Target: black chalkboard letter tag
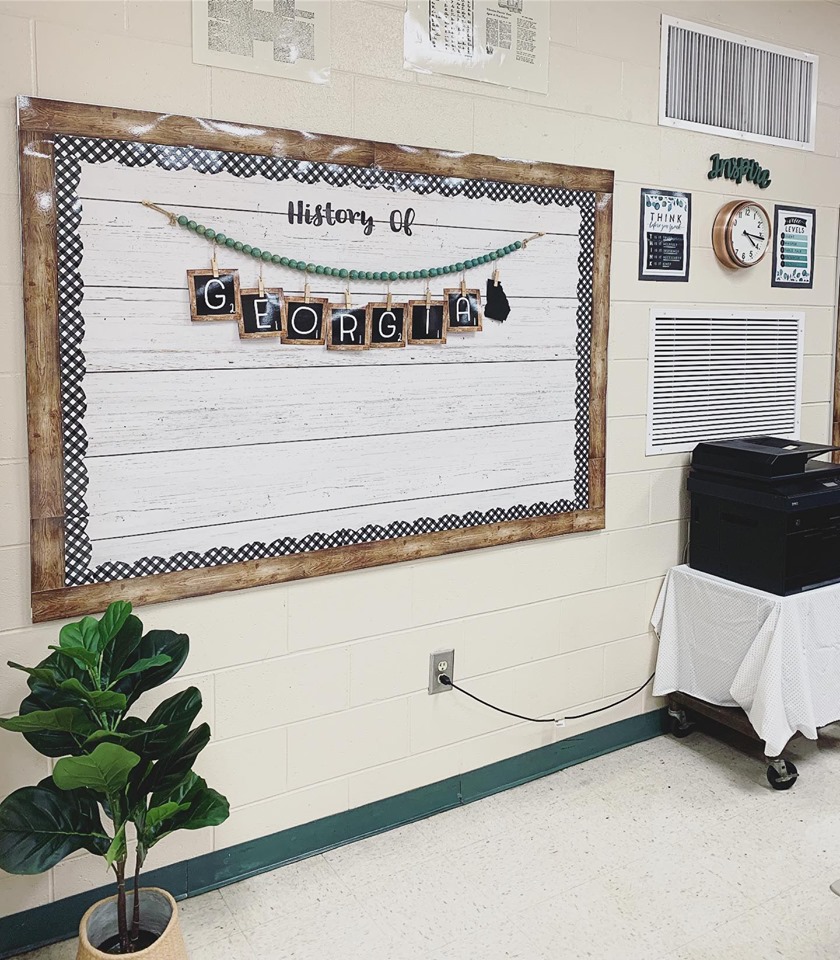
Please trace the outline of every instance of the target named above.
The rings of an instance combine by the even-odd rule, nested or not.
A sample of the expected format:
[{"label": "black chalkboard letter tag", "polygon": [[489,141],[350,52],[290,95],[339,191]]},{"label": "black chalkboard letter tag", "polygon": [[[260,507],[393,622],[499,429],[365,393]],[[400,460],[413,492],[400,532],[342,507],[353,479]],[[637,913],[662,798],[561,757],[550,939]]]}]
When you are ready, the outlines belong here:
[{"label": "black chalkboard letter tag", "polygon": [[282,333],[282,304],[283,292],[281,288],[255,288],[241,290],[242,315],[239,321],[239,334],[241,339],[281,338]]},{"label": "black chalkboard letter tag", "polygon": [[403,303],[386,302],[372,302],[368,304],[367,309],[369,332],[369,347],[374,348],[404,348],[406,344],[406,325],[407,305]]},{"label": "black chalkboard letter tag", "polygon": [[446,308],[447,332],[455,333],[481,331],[482,327],[481,297],[479,289],[467,289],[463,282],[459,288],[444,289]]},{"label": "black chalkboard letter tag", "polygon": [[368,320],[368,312],[366,307],[343,306],[332,304],[330,308],[330,317],[327,332],[327,350],[364,350],[368,348],[370,340]]},{"label": "black chalkboard letter tag", "polygon": [[191,310],[191,320],[196,321],[205,321],[222,320],[239,321],[242,315],[240,291],[240,283],[238,270],[233,270],[212,267],[204,269],[187,270],[187,278]]},{"label": "black chalkboard letter tag", "polygon": [[444,300],[434,300],[428,298],[424,300],[409,300],[408,305],[409,318],[408,329],[408,344],[426,344],[446,343],[446,319],[445,314],[446,306]]}]

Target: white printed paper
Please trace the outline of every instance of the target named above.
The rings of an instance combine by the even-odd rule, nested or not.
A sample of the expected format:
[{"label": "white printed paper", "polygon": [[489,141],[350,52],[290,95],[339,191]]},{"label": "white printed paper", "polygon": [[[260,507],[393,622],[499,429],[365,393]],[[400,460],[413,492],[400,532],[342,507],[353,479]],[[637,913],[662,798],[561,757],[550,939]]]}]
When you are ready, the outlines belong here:
[{"label": "white printed paper", "polygon": [[691,195],[683,192],[641,188],[638,280],[675,281],[687,282],[689,278],[691,219]]},{"label": "white printed paper", "polygon": [[193,0],[193,62],[255,73],[320,83],[328,83],[330,70],[330,0]]},{"label": "white printed paper", "polygon": [[548,92],[549,24],[550,4],[544,0],[408,0],[405,18],[404,47],[405,67],[419,71],[439,73],[543,93]]},{"label": "white printed paper", "polygon": [[813,279],[816,209],[810,208],[776,205],[775,209],[772,287],[813,288]]}]

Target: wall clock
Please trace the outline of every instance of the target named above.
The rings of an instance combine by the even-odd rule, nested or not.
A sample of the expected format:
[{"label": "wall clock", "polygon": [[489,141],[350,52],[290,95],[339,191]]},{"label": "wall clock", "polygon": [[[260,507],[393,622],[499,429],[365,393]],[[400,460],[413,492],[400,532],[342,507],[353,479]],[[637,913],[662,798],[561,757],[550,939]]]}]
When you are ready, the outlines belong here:
[{"label": "wall clock", "polygon": [[724,205],[717,213],[712,229],[712,241],[715,254],[722,264],[730,268],[744,268],[753,266],[762,260],[769,247],[771,236],[771,224],[767,211],[758,203],[746,200],[735,200]]}]

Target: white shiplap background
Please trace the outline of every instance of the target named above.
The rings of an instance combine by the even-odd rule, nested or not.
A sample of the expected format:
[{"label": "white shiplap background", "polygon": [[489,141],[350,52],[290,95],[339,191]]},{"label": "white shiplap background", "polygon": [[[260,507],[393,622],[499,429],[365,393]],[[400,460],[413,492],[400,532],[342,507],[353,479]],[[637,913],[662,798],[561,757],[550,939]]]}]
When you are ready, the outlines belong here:
[{"label": "white shiplap background", "polygon": [[[546,501],[573,499],[575,352],[580,214],[577,207],[434,196],[233,176],[108,164],[81,164],[84,341],[89,525],[93,566],[264,541]],[[546,236],[500,262],[501,279],[513,310],[506,324],[485,320],[483,332],[451,335],[448,344],[346,353],[267,340],[240,340],[236,322],[191,323],[185,270],[209,265],[210,244],[141,205],[145,198],[251,244],[299,259],[360,270],[406,270],[463,260],[543,230]],[[368,237],[359,223],[316,226],[288,223],[288,203],[299,201],[367,211],[377,223]],[[239,268],[242,287],[256,286],[259,268],[253,259],[227,250],[219,253],[220,266]],[[265,264],[265,284],[299,293],[303,275]],[[313,275],[311,293],[343,303],[345,281]],[[411,206],[417,215],[410,236],[390,230],[389,213]],[[354,305],[385,298],[383,283],[351,284]],[[425,295],[423,281],[392,284],[396,301]],[[468,272],[467,284],[484,292],[491,265]],[[433,296],[460,281],[452,275],[430,281]]]}]

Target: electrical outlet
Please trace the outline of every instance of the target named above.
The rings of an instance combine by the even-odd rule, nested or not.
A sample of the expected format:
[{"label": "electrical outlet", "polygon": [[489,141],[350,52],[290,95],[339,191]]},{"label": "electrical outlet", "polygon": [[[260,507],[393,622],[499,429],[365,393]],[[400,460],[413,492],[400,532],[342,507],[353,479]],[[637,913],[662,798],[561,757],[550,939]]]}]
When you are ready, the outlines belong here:
[{"label": "electrical outlet", "polygon": [[449,649],[430,654],[429,663],[429,682],[428,691],[430,695],[450,691],[451,687],[440,682],[440,676],[445,675],[454,681],[454,649]]}]

